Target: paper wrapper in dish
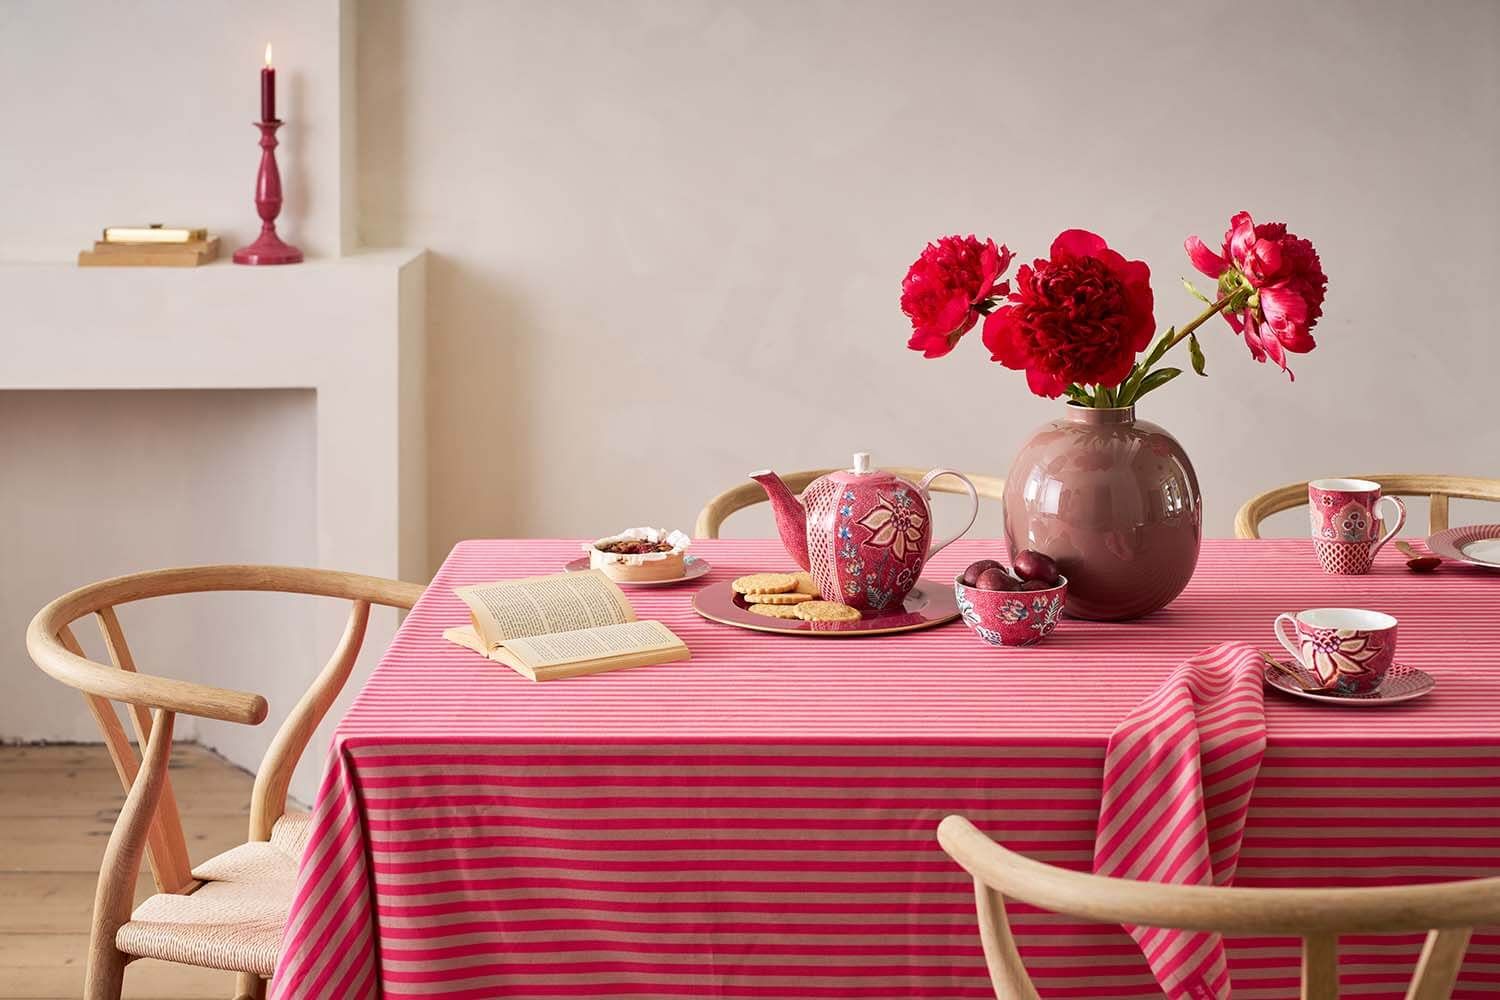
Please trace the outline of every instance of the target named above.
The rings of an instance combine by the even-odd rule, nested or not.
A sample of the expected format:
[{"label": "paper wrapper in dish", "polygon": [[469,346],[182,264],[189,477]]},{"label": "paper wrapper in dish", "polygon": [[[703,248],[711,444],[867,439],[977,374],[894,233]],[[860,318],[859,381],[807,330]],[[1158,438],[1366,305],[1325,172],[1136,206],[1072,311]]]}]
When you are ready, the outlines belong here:
[{"label": "paper wrapper in dish", "polygon": [[[684,533],[649,527],[636,527],[612,536],[601,538],[584,547],[590,557],[590,568],[600,570],[612,579],[627,582],[644,582],[670,580],[682,577],[685,572],[685,552],[692,541]],[[600,545],[629,540],[668,544],[672,546],[671,551],[644,553],[618,553],[602,551]]]}]

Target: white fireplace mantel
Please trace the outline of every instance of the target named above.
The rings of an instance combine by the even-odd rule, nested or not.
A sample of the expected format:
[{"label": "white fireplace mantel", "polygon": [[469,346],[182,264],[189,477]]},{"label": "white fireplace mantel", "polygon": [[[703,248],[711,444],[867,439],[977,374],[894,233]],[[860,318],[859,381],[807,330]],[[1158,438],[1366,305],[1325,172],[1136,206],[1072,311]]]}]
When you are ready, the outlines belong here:
[{"label": "white fireplace mantel", "polygon": [[[426,580],[426,491],[424,365],[425,256],[421,251],[382,250],[282,267],[243,267],[224,262],[194,269],[82,269],[62,263],[0,264],[0,301],[6,302],[6,321],[0,327],[0,390],[311,390],[315,395],[316,565],[418,581]],[[253,740],[229,740],[230,756],[248,767],[310,676],[250,678],[203,676],[206,682],[258,690],[257,679],[271,684],[272,717]],[[393,632],[394,615],[374,617],[352,691]],[[316,630],[330,651],[346,611],[325,601]],[[297,786],[305,794],[322,761],[311,753]],[[100,516],[116,516],[128,528],[130,511],[110,511],[108,497],[100,497]],[[50,738],[48,733],[13,732],[11,738]],[[85,489],[85,483],[66,483],[58,488]]]},{"label": "white fireplace mantel", "polygon": [[0,264],[0,299],[7,305],[7,321],[0,328],[0,389],[220,389],[305,388],[317,393],[318,560],[323,565],[390,576],[425,572],[425,485],[422,315],[424,307],[425,256],[421,251],[383,250],[286,267],[241,267],[226,262],[195,269],[81,269],[69,264]]}]

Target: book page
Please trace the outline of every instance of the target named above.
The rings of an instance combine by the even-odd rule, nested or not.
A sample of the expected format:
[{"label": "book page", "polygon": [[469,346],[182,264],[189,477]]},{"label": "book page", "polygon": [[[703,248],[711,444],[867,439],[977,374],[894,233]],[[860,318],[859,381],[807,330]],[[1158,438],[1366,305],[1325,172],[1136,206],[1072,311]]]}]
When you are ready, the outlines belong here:
[{"label": "book page", "polygon": [[463,626],[444,630],[442,634],[445,639],[458,645],[477,653],[482,656],[489,657],[489,651],[476,631],[470,626]]},{"label": "book page", "polygon": [[629,654],[683,647],[681,640],[661,623],[654,621],[633,621],[609,626],[508,640],[504,644],[504,649],[532,669],[609,658]]},{"label": "book page", "polygon": [[455,592],[470,609],[475,629],[490,649],[513,639],[592,628],[635,621],[636,616],[623,592],[599,570],[549,575],[455,588]]}]

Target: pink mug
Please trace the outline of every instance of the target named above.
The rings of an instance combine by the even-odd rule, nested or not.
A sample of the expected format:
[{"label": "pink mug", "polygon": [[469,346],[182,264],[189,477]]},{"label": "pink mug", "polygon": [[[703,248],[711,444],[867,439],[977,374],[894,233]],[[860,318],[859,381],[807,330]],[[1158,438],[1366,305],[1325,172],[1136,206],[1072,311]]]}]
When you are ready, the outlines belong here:
[{"label": "pink mug", "polygon": [[[1318,608],[1277,615],[1273,628],[1280,643],[1307,671],[1318,676],[1322,689],[1352,694],[1372,691],[1379,686],[1394,659],[1397,640],[1397,619],[1381,612],[1350,608]],[[1283,620],[1293,624],[1295,639],[1291,638],[1282,626]]]},{"label": "pink mug", "polygon": [[[1407,511],[1404,502],[1396,497],[1382,496],[1380,484],[1367,479],[1317,479],[1308,483],[1311,531],[1318,557],[1325,571],[1331,574],[1364,574],[1369,572],[1375,555],[1404,525]],[[1384,502],[1394,505],[1395,513],[1392,525],[1381,535],[1379,509]]]}]

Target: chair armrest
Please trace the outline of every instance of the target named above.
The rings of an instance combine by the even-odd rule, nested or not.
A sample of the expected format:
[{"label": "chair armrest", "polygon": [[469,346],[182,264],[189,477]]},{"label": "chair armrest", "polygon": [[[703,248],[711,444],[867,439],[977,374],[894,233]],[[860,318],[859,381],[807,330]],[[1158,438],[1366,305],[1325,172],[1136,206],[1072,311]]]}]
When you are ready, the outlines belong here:
[{"label": "chair armrest", "polygon": [[65,624],[57,634],[49,631],[52,605],[38,613],[28,627],[26,641],[28,652],[37,665],[56,680],[90,694],[118,701],[201,717],[257,726],[267,717],[268,704],[262,695],[103,666],[82,656]]}]

